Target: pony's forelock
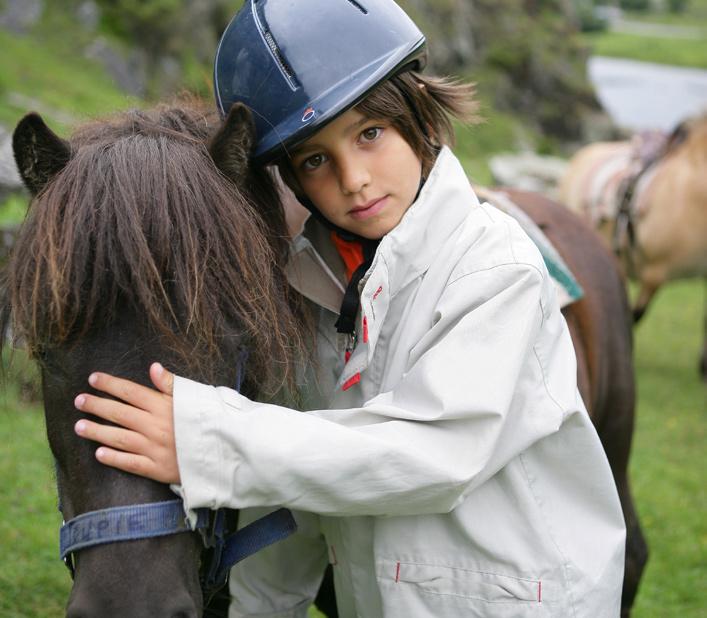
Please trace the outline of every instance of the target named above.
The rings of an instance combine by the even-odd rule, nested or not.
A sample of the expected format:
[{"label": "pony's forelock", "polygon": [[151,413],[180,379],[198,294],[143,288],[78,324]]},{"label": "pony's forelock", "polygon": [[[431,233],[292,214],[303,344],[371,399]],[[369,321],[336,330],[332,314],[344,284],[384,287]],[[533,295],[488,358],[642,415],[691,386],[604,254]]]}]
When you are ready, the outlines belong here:
[{"label": "pony's forelock", "polygon": [[100,324],[108,322],[126,303],[143,316],[148,327],[188,365],[217,364],[224,338],[241,331],[250,349],[249,366],[273,383],[291,373],[295,355],[300,349],[300,327],[288,301],[281,260],[271,239],[286,236],[286,230],[271,230],[255,210],[248,195],[224,178],[208,154],[207,141],[216,126],[215,118],[197,109],[159,108],[151,112],[135,111],[81,128],[71,140],[72,158],[59,175],[33,200],[7,271],[7,284],[12,306],[14,328],[35,353],[46,347],[70,344]]}]

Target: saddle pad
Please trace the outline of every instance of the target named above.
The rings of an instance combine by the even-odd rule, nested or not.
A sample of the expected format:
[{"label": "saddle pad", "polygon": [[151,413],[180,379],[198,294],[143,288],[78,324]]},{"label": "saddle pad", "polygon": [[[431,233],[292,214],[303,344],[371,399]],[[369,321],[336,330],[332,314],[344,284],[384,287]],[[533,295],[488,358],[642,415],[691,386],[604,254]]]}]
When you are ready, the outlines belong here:
[{"label": "saddle pad", "polygon": [[545,234],[520,207],[515,204],[506,193],[478,187],[474,187],[475,191],[480,199],[489,203],[503,212],[514,218],[539,249],[547,268],[556,288],[560,306],[564,307],[582,298],[584,293],[581,287],[569,268]]}]

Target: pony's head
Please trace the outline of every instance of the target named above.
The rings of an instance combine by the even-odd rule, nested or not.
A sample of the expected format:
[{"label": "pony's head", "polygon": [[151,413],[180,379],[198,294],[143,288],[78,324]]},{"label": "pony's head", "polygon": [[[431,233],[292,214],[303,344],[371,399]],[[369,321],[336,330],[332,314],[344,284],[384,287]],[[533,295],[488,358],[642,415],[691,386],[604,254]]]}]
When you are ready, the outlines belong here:
[{"label": "pony's head", "polygon": [[[72,428],[80,416],[71,402],[79,392],[87,391],[87,376],[93,371],[105,371],[147,384],[148,363],[158,359],[179,374],[216,384],[235,386],[239,359],[247,349],[246,384],[251,394],[260,385],[269,393],[292,382],[294,360],[301,351],[299,321],[288,293],[282,269],[288,248],[285,220],[276,190],[266,172],[248,166],[255,131],[247,109],[236,105],[223,124],[216,116],[194,106],[132,111],[82,127],[67,142],[53,133],[36,113],[26,116],[16,128],[12,142],[19,171],[33,198],[3,278],[6,300],[2,322],[41,365],[48,440],[55,458],[60,504],[66,521],[84,512],[115,506],[174,499],[169,487],[97,464],[94,445],[76,437]],[[197,616],[201,611],[198,569],[201,544],[196,532],[167,537],[95,546],[76,553],[76,574],[67,616]]]}]

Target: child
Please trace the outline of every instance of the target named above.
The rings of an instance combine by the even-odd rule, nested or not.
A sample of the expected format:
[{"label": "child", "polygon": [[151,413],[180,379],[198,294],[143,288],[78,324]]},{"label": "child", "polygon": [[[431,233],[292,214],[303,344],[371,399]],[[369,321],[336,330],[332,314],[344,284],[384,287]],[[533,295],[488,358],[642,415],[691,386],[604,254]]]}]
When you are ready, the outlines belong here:
[{"label": "child", "polygon": [[314,214],[292,246],[291,284],[317,305],[317,362],[302,392],[308,412],[252,401],[236,392],[175,377],[155,363],[149,371],[159,393],[104,374],[92,374],[90,384],[126,403],[81,394],[78,409],[122,424],[127,430],[79,420],[76,433],[107,445],[96,450],[100,462],[174,485],[189,513],[196,508],[239,507],[243,524],[280,504],[296,510],[300,532],[235,566],[231,575],[232,616],[305,616],[328,560],[333,566],[340,616],[420,618],[534,616],[589,618],[619,616],[625,528],[607,460],[577,391],[574,351],[540,253],[512,219],[477,200],[459,163],[448,148],[451,115],[464,115],[465,86],[419,75],[424,65],[424,37],[392,0],[271,0],[246,4],[224,34],[216,59],[216,92],[223,113],[240,100],[253,110],[259,140],[252,157],[259,164],[277,163],[283,178]]}]

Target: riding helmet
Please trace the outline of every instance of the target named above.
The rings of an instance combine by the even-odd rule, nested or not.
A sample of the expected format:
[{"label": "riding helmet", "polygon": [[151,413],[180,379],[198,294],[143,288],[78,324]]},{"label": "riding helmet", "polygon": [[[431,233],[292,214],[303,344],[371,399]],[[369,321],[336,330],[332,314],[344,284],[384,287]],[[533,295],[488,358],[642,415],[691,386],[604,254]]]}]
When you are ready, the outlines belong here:
[{"label": "riding helmet", "polygon": [[422,70],[426,62],[425,36],[393,0],[247,0],[223,33],[216,54],[214,72],[215,95],[220,112],[225,116],[234,103],[243,102],[253,113],[257,136],[253,159],[259,165],[272,162],[293,147],[299,144],[336,117],[361,101],[379,84],[395,74],[409,69]]}]

